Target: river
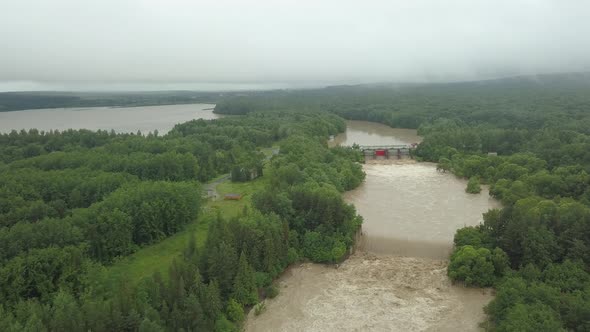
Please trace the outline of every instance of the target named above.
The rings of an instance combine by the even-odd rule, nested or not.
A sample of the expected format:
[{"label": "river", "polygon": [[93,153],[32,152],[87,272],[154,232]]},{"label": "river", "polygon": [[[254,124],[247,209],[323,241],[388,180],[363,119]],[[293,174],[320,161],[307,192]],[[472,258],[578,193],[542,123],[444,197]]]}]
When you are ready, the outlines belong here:
[{"label": "river", "polygon": [[[355,205],[359,213],[364,217],[363,234],[357,251],[337,268],[318,264],[306,263],[291,267],[278,281],[280,293],[275,299],[267,300],[267,311],[256,318],[251,311],[246,324],[246,331],[478,331],[478,325],[484,318],[483,307],[493,298],[489,290],[471,289],[452,285],[446,275],[447,258],[452,246],[452,240],[456,229],[468,225],[477,225],[482,219],[482,213],[500,205],[483,190],[481,194],[473,195],[465,193],[466,181],[450,174],[437,172],[433,163],[415,163],[412,159],[371,161],[362,166],[368,176],[362,185],[344,195],[346,201]],[[358,121],[348,121],[346,133],[336,136],[332,143],[347,145],[409,144],[422,141],[415,130],[395,129],[380,124]]]},{"label": "river", "polygon": [[157,130],[161,134],[167,133],[176,124],[195,119],[215,119],[221,116],[213,113],[214,104],[181,104],[177,105],[143,106],[133,107],[98,107],[41,109],[6,112],[0,112],[0,133],[7,133],[14,129],[15,130],[35,128],[43,131],[72,129],[113,130],[120,133],[140,131],[145,134]]}]

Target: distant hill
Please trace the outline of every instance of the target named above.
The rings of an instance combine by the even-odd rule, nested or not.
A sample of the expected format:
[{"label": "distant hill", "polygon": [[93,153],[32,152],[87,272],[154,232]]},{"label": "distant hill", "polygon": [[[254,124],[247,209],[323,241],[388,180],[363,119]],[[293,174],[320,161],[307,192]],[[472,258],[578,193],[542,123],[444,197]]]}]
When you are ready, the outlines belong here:
[{"label": "distant hill", "polygon": [[350,90],[415,90],[432,89],[436,90],[443,89],[486,88],[510,88],[517,87],[541,88],[586,87],[590,88],[590,72],[580,72],[576,73],[565,73],[517,76],[480,80],[475,80],[451,82],[435,82],[403,83],[387,82],[349,85],[335,85],[326,87],[324,90],[338,91]]},{"label": "distant hill", "polygon": [[[543,94],[548,91],[553,95],[575,91],[590,93],[590,71],[581,73],[566,73],[508,77],[504,78],[474,81],[439,83],[394,83],[390,82],[352,85],[336,85],[323,88],[228,92],[169,91],[139,92],[10,92],[0,93],[0,112],[31,109],[73,107],[126,106],[138,106],[214,102],[221,100],[227,101],[240,99],[240,105],[245,98],[251,106],[240,106],[240,111],[226,109],[228,113],[240,113],[267,108],[319,107],[319,105],[338,104],[338,101],[346,100],[361,104],[373,104],[377,102],[391,104],[391,99],[422,97],[426,95],[464,98],[470,94],[474,94],[483,99],[500,96],[505,97],[516,94]],[[217,110],[223,114],[221,105]]]},{"label": "distant hill", "polygon": [[10,92],[0,93],[0,112],[33,109],[53,108],[76,107],[126,106],[139,106],[214,102],[220,97],[220,93],[184,91],[137,92],[113,92],[109,93],[87,92]]}]

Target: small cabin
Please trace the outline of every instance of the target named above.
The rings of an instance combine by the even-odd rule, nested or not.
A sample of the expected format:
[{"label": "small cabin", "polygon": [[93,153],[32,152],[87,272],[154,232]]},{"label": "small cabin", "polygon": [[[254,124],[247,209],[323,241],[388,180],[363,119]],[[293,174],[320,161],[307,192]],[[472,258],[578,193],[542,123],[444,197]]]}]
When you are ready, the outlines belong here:
[{"label": "small cabin", "polygon": [[243,195],[234,193],[224,194],[224,200],[239,200],[243,197],[241,196]]}]

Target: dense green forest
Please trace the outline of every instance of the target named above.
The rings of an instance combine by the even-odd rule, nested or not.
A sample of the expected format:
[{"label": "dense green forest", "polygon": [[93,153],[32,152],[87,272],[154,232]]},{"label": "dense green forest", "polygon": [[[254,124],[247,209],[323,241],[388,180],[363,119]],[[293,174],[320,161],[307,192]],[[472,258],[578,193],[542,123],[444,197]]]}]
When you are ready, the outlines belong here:
[{"label": "dense green forest", "polygon": [[478,192],[478,182],[490,185],[490,193],[503,202],[503,208],[491,210],[484,214],[484,222],[481,226],[459,229],[455,237],[455,249],[450,259],[448,273],[451,279],[469,286],[495,286],[497,295],[486,309],[489,319],[485,327],[493,331],[555,331],[559,330],[590,331],[590,78],[588,74],[572,74],[463,83],[426,85],[337,87],[318,90],[272,93],[261,96],[231,98],[218,104],[216,113],[245,114],[254,111],[270,112],[279,109],[303,110],[337,114],[348,119],[376,121],[395,127],[416,128],[424,138],[415,155],[422,160],[437,162],[440,169],[451,171],[458,176],[472,179],[467,191]]},{"label": "dense green forest", "polygon": [[[263,297],[277,295],[271,281],[291,263],[303,259],[329,263],[344,260],[362,220],[340,195],[363,181],[360,152],[350,148],[327,148],[326,138],[345,129],[344,118],[375,121],[398,127],[418,128],[424,140],[415,153],[418,158],[439,163],[439,167],[471,180],[468,191],[477,193],[480,183],[490,185],[490,193],[503,202],[503,208],[486,212],[483,225],[458,229],[448,269],[449,278],[469,286],[495,286],[496,298],[485,308],[489,318],[485,328],[494,331],[590,331],[590,85],[586,74],[449,84],[348,86],[311,90],[262,92],[243,96],[227,96],[216,108],[216,112],[241,115],[211,121],[197,120],[178,125],[165,136],[78,130],[59,132],[17,131],[0,135],[0,331],[237,331],[247,311]],[[137,283],[105,278],[105,268],[147,245],[155,244],[185,228],[190,223],[209,223],[205,242],[197,243],[194,236],[167,273],[157,273]],[[202,183],[231,172],[234,181],[249,181],[243,170],[263,170],[264,186],[251,197],[252,205],[235,216],[203,209]],[[278,154],[267,161],[260,149],[278,145]]]},{"label": "dense green forest", "polygon": [[[278,112],[272,114],[258,113],[209,121],[195,120],[178,125],[167,135],[116,134],[112,132],[79,130],[41,132],[34,130],[0,134],[0,331],[238,331],[245,311],[257,303],[261,297],[277,295],[272,281],[291,263],[305,258],[318,262],[335,262],[344,259],[361,221],[353,207],[343,202],[340,193],[361,183],[365,175],[357,162],[360,153],[351,149],[328,149],[326,138],[345,129],[344,120],[331,114]],[[188,224],[206,222],[210,224],[205,243],[197,243],[194,236],[166,274],[147,275],[138,285],[123,279],[114,281],[105,277],[105,267],[147,245],[156,243],[182,230]],[[236,216],[225,216],[222,211],[203,212],[204,201],[201,183],[236,169],[262,168],[265,158],[260,149],[279,144],[279,153],[264,166],[265,187],[252,198],[255,205]]]}]

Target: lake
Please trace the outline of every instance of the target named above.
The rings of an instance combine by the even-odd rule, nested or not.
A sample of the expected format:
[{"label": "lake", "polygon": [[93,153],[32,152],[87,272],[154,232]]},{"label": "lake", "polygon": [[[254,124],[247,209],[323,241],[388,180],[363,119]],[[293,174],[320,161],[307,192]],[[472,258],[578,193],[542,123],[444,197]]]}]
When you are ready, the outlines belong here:
[{"label": "lake", "polygon": [[213,113],[214,104],[181,104],[177,105],[143,106],[133,107],[98,107],[41,109],[5,112],[0,112],[0,132],[7,133],[13,130],[29,129],[34,128],[45,131],[54,130],[80,129],[99,130],[113,130],[119,133],[140,131],[145,134],[157,130],[161,134],[165,134],[177,124],[194,119],[203,119],[207,120],[216,119],[222,116]]}]

